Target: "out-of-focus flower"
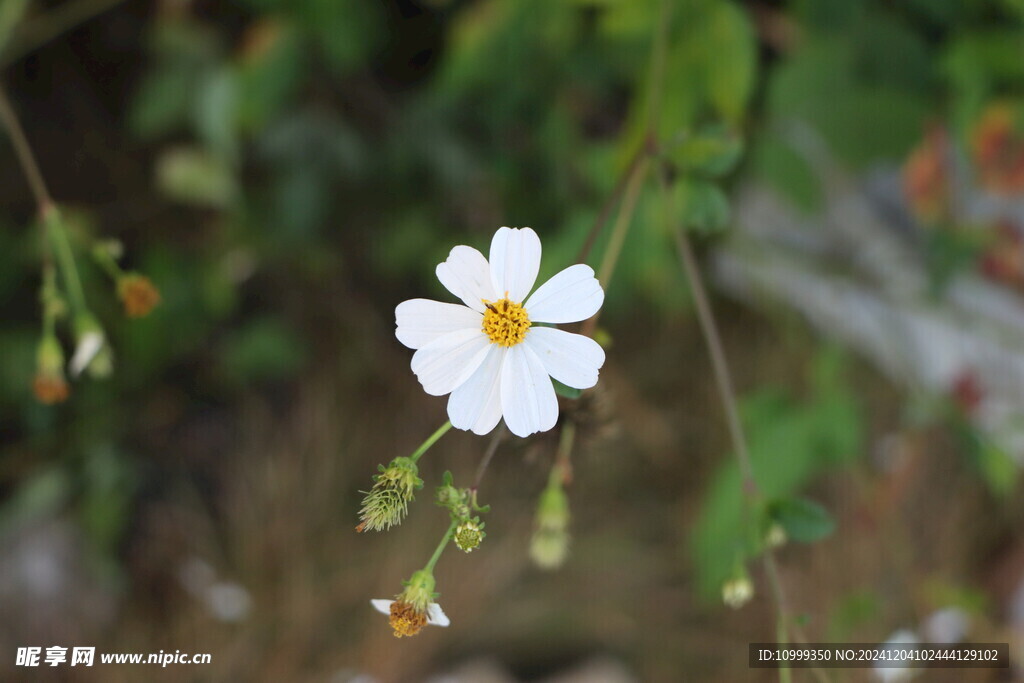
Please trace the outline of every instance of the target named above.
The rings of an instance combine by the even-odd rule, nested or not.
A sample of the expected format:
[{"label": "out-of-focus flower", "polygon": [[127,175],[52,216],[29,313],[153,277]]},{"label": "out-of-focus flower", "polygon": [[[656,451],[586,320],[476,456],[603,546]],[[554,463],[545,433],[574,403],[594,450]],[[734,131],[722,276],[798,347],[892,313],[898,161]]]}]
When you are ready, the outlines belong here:
[{"label": "out-of-focus flower", "polygon": [[48,405],[63,402],[68,398],[70,390],[64,374],[64,354],[59,342],[55,336],[48,334],[40,342],[37,348],[37,370],[33,382],[33,393],[40,402]]},{"label": "out-of-focus flower", "polygon": [[734,609],[739,609],[750,601],[754,595],[754,586],[749,576],[744,572],[742,576],[733,577],[725,582],[722,587],[722,598],[724,603],[728,606]]},{"label": "out-of-focus flower", "polygon": [[967,415],[973,415],[984,398],[984,393],[976,372],[965,370],[957,375],[952,385],[952,397],[955,404]]},{"label": "out-of-focus flower", "polygon": [[982,113],[972,132],[971,139],[971,148],[973,159],[982,185],[995,192],[1003,194],[1014,194],[1024,191],[1024,130],[1018,125],[1020,114],[1016,107],[1005,102],[998,102],[988,106]]},{"label": "out-of-focus flower", "polygon": [[103,330],[99,323],[91,313],[85,312],[78,314],[75,319],[75,326],[76,347],[69,364],[69,370],[72,377],[76,377],[87,368],[93,376],[100,377],[108,376],[112,370],[113,358]]},{"label": "out-of-focus flower", "polygon": [[963,609],[956,607],[947,607],[935,611],[926,618],[921,626],[921,631],[929,642],[938,643],[957,643],[964,640],[970,625],[970,617]]},{"label": "out-of-focus flower", "polygon": [[1015,227],[1002,221],[995,227],[995,239],[980,256],[980,269],[990,279],[1007,284],[1018,286],[1024,285],[1024,238]]},{"label": "out-of-focus flower", "polygon": [[456,246],[436,270],[439,281],[465,304],[464,306],[421,299],[406,300],[395,309],[398,341],[415,350],[410,366],[428,394],[439,396],[449,394],[448,415],[454,427],[486,435],[503,418],[511,433],[521,437],[553,428],[558,418],[558,403],[550,377],[581,390],[595,385],[606,356],[601,346],[589,338],[536,323],[560,324],[581,321],[594,315],[603,303],[604,293],[589,265],[577,264],[562,270],[530,295],[539,270],[542,245],[534,230],[501,227],[491,241],[490,260],[469,246]]},{"label": "out-of-focus flower", "polygon": [[143,317],[149,314],[155,306],[159,304],[161,297],[159,292],[150,279],[138,273],[131,272],[120,277],[117,282],[117,289],[118,295],[122,302],[126,315],[130,317]]},{"label": "out-of-focus flower", "polygon": [[[885,660],[880,660],[875,662],[874,674],[876,679],[885,683],[898,683],[912,679],[917,674],[917,670],[907,667],[907,662],[889,662]],[[920,641],[916,633],[907,629],[900,629],[892,634],[883,645],[883,649],[888,651],[917,649]]]},{"label": "out-of-focus flower", "polygon": [[434,592],[435,581],[431,571],[424,569],[415,572],[406,584],[406,589],[393,600],[381,599],[371,599],[372,606],[380,612],[389,615],[389,622],[397,638],[415,635],[426,625],[448,626],[450,621],[441,608],[433,599],[437,596]]},{"label": "out-of-focus flower", "polygon": [[936,125],[927,133],[922,141],[910,154],[904,164],[902,172],[903,188],[906,198],[914,214],[921,220],[928,223],[937,221],[947,213],[950,193],[947,154],[948,143],[945,130]]},{"label": "out-of-focus flower", "polygon": [[783,526],[777,522],[773,522],[768,528],[765,534],[764,539],[765,546],[770,549],[778,548],[782,546],[788,541],[788,537]]}]

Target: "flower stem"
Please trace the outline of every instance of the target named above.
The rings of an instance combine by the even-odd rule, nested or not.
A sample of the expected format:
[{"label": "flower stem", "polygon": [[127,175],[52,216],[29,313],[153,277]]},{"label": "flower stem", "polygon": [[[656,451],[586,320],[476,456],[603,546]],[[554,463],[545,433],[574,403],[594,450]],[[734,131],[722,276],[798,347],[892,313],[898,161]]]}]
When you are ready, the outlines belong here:
[{"label": "flower stem", "polygon": [[420,457],[450,429],[451,429],[452,425],[450,421],[447,421],[439,428],[419,446],[416,450],[410,457],[413,462],[417,462]]},{"label": "flower stem", "polygon": [[[676,222],[671,193],[664,174],[658,173],[662,193],[665,221],[675,240],[683,270],[695,301],[700,327],[710,354],[720,398],[725,411],[731,439],[741,474],[745,510],[749,511],[762,495],[754,475],[747,441],[741,423],[731,375],[719,333],[685,227]],[[789,632],[793,633],[799,642],[807,642],[798,625],[791,622],[789,602],[782,583],[773,551],[766,548],[761,557],[778,616],[777,638],[780,643],[789,643]],[[820,668],[811,668],[811,673],[820,683],[830,680]],[[784,667],[780,672],[780,680],[790,681],[790,671]]]},{"label": "flower stem", "polygon": [[484,475],[498,447],[507,433],[506,427],[502,424],[497,429],[491,440],[476,472],[473,483],[470,490],[475,493],[481,484]]},{"label": "flower stem", "polygon": [[457,525],[456,521],[452,521],[444,535],[427,564],[425,565],[424,570],[428,572],[432,573],[436,564],[453,535]]},{"label": "flower stem", "polygon": [[562,428],[555,460],[549,478],[549,486],[561,486],[568,483],[571,478],[571,467],[570,458],[575,440],[576,426],[571,420],[567,420]]},{"label": "flower stem", "polygon": [[87,311],[84,292],[65,227],[55,206],[51,205],[44,210],[42,216],[49,241],[55,252],[58,265],[61,271],[72,309],[76,314]]},{"label": "flower stem", "polygon": [[0,119],[7,130],[23,173],[29,185],[36,202],[40,215],[45,216],[46,211],[53,206],[53,202],[30,146],[19,121],[3,87],[0,85]]}]

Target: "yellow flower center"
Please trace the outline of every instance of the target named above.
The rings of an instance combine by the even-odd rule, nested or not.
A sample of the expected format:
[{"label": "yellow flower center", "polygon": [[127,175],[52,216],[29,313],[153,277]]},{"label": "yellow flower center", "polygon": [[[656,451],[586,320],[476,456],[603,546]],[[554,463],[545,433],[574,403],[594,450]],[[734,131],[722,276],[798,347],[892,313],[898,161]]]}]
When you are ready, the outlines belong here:
[{"label": "yellow flower center", "polygon": [[389,622],[394,631],[395,637],[412,636],[417,634],[427,624],[427,618],[425,614],[418,611],[410,604],[399,600],[392,603],[390,610],[390,615]]},{"label": "yellow flower center", "polygon": [[506,298],[493,302],[483,301],[486,307],[483,319],[482,329],[492,343],[507,347],[511,347],[523,341],[531,324],[526,311],[521,304],[515,303]]}]

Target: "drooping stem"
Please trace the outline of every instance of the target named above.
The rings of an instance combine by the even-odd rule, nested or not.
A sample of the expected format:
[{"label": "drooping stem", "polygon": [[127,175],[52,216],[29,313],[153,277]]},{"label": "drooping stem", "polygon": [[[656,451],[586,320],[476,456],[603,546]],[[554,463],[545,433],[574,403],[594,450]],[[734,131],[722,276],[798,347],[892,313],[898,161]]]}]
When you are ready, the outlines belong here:
[{"label": "drooping stem", "polygon": [[[733,383],[721,340],[699,269],[684,226],[674,220],[675,212],[667,180],[660,172],[658,178],[661,189],[665,221],[675,240],[681,264],[696,306],[699,324],[711,357],[719,395],[725,412],[731,440],[741,473],[745,510],[749,511],[762,495],[755,478],[747,441],[740,419]],[[797,624],[791,623],[789,602],[781,580],[773,551],[769,548],[762,553],[761,558],[777,613],[777,638],[780,643],[788,643],[790,631],[802,642],[807,642]],[[828,678],[822,669],[811,668],[811,672],[820,683],[828,682]],[[790,681],[790,671],[784,666],[780,671],[780,681]]]},{"label": "drooping stem", "polygon": [[125,1],[126,0],[75,0],[65,3],[38,18],[24,22],[0,56],[0,68],[6,67],[24,55],[44,45],[58,36],[66,32]]},{"label": "drooping stem", "polygon": [[45,217],[46,212],[53,206],[53,202],[36,160],[16,114],[7,96],[5,89],[0,85],[0,119],[8,133],[17,158],[36,202],[38,210],[41,216]]},{"label": "drooping stem", "polygon": [[56,207],[52,205],[43,210],[42,218],[49,242],[53,248],[59,268],[60,268],[73,312],[77,314],[87,311],[85,296],[66,229]]},{"label": "drooping stem", "polygon": [[450,421],[447,421],[439,428],[419,446],[410,458],[414,463],[435,443],[448,431],[451,429],[452,425]]},{"label": "drooping stem", "polygon": [[457,525],[456,521],[452,521],[427,564],[425,565],[424,570],[428,572],[432,572],[436,564],[453,535]]}]

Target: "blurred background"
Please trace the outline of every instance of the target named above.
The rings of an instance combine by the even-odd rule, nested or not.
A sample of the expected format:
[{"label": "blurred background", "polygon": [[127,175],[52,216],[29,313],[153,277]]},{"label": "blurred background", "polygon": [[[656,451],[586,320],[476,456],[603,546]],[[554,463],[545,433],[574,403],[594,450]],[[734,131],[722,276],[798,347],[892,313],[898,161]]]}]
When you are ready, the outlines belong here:
[{"label": "blurred background", "polygon": [[[652,181],[643,188],[597,331],[609,355],[597,388],[562,409],[579,426],[570,484],[572,552],[556,572],[535,568],[528,554],[536,502],[551,469],[558,432],[502,443],[480,489],[489,537],[469,556],[449,548],[437,566],[438,591],[453,625],[399,641],[367,601],[392,595],[429,556],[448,521],[429,496],[446,469],[468,484],[490,440],[453,430],[420,461],[426,485],[405,523],[385,534],[355,534],[360,501],[378,464],[409,453],[446,418],[444,400],[424,395],[394,334],[393,306],[413,296],[451,300],[432,273],[456,243],[485,250],[497,226],[533,226],[544,243],[541,280],[571,263],[644,138],[652,43],[662,9],[651,0],[1,0],[0,76],[69,229],[91,306],[103,322],[116,355],[112,377],[74,381],[66,403],[42,406],[31,394],[40,324],[40,242],[34,203],[7,138],[0,139],[0,666],[2,680],[391,681],[769,681],[779,673],[747,669],[747,643],[774,640],[776,615],[760,563],[749,563],[755,596],[737,611],[722,604],[722,584],[736,576],[736,539],[742,536],[741,489],[705,345]],[[758,480],[768,496],[813,499],[827,515],[811,544],[792,538],[775,553],[793,610],[811,641],[881,642],[903,629],[922,641],[1010,642],[1019,658],[1024,648],[1024,505],[1019,494],[1024,441],[1024,7],[1020,0],[682,0],[671,3],[658,134],[665,143],[678,219],[692,229],[736,381]],[[96,646],[98,652],[211,652],[208,666],[15,669],[15,650],[32,645]],[[112,237],[124,244],[124,265],[151,277],[163,301],[144,319],[126,320],[107,277],[88,257],[92,242]],[[1017,680],[1017,670],[922,671],[926,681]],[[835,682],[883,679],[872,671],[832,670]],[[605,228],[587,261],[597,267],[609,236]]]}]

